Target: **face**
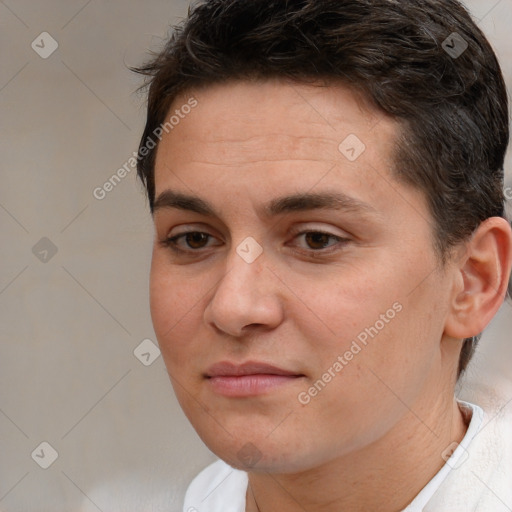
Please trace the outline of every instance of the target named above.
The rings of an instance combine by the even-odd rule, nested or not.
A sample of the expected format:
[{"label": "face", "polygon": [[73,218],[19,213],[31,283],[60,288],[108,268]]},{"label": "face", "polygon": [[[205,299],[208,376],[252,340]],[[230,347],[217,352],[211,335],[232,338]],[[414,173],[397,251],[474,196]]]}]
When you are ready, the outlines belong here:
[{"label": "face", "polygon": [[[399,183],[392,175],[393,142],[399,130],[395,122],[365,104],[362,99],[343,86],[316,87],[271,80],[259,83],[237,82],[207,87],[193,92],[197,105],[161,139],[156,157],[154,222],[156,230],[150,281],[151,309],[154,327],[173,386],[184,412],[206,445],[217,455],[238,468],[257,461],[255,470],[291,472],[304,470],[358,450],[385,436],[404,416],[410,406],[426,404],[438,383],[443,360],[440,345],[451,283],[439,268],[433,246],[432,221],[422,192]],[[172,112],[188,102],[192,93],[175,100]],[[199,198],[201,202],[186,200],[177,194]]]}]

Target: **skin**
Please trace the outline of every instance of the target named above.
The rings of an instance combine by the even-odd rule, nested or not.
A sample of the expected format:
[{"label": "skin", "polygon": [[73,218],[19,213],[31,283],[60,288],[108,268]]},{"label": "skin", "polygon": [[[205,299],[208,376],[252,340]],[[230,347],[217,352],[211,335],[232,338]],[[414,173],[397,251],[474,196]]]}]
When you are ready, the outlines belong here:
[{"label": "skin", "polygon": [[[162,354],[181,407],[205,444],[226,462],[249,473],[246,511],[394,511],[403,509],[444,464],[442,453],[452,442],[463,439],[467,426],[453,396],[461,338],[480,332],[500,306],[510,269],[511,229],[503,219],[489,219],[470,243],[459,247],[445,266],[440,264],[433,245],[433,224],[423,193],[398,182],[392,173],[392,149],[400,126],[342,85],[319,87],[269,80],[260,83],[234,81],[192,91],[199,104],[159,142],[155,172],[156,198],[169,189],[207,200],[219,215],[213,217],[164,205],[154,211],[155,235],[150,283],[151,313]],[[265,361],[303,376],[259,396],[236,398],[215,394],[204,374],[211,364],[227,360],[242,363],[249,360]],[[269,219],[262,214],[262,205],[275,198],[297,192],[341,192],[367,205],[363,208],[324,209],[290,212]],[[298,400],[350,347],[353,340],[397,303],[402,308],[306,405]],[[356,134],[367,148],[353,163],[337,147],[349,134]],[[250,235],[264,250],[256,260],[248,264],[235,250]],[[181,238],[177,245],[191,254],[177,254],[160,242],[189,230],[208,234],[207,240]],[[237,454],[242,447],[252,450],[257,463],[248,467]],[[312,239],[302,233],[320,231],[343,238]],[[187,102],[190,92],[175,100],[172,110]]]}]

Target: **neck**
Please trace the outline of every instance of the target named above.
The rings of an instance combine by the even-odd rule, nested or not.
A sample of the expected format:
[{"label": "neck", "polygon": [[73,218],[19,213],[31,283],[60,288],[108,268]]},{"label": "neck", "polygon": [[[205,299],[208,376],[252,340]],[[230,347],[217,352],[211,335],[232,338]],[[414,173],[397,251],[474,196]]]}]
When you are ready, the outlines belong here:
[{"label": "neck", "polygon": [[463,416],[454,398],[439,398],[429,408],[411,407],[402,419],[382,438],[361,450],[332,460],[321,466],[296,474],[249,473],[246,512],[270,512],[277,509],[286,512],[338,512],[342,510],[349,512],[360,512],[377,509],[381,512],[393,512],[404,509],[441,468],[445,464],[442,454],[452,442],[461,442],[467,429]]}]

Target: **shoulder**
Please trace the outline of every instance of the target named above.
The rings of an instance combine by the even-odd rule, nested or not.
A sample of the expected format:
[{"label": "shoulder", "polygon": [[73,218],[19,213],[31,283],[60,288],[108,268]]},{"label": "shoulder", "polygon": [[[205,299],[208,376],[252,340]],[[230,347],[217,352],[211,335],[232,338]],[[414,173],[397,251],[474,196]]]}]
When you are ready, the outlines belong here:
[{"label": "shoulder", "polygon": [[446,511],[455,512],[473,510],[480,512],[509,512],[512,500],[512,416],[508,407],[489,407],[487,403],[482,409],[474,411],[481,416],[479,428],[469,445],[464,447],[463,454],[457,462],[452,467],[450,473],[424,511]]},{"label": "shoulder", "polygon": [[233,468],[223,461],[218,460],[205,468],[196,476],[190,484],[186,492],[184,503],[183,512],[245,512],[245,498],[248,480],[247,473]]}]

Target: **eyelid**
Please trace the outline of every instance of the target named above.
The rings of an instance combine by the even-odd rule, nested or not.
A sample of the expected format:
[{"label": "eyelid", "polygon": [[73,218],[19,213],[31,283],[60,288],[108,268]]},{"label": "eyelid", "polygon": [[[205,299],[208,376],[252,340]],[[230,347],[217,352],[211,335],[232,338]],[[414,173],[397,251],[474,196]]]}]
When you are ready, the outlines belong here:
[{"label": "eyelid", "polygon": [[178,247],[177,241],[182,238],[186,237],[186,235],[194,233],[199,233],[207,236],[209,240],[217,237],[205,231],[198,229],[189,229],[172,235],[168,235],[163,239],[159,241],[159,244],[180,253],[199,253],[203,250],[211,246],[194,250],[195,249],[182,249]]},{"label": "eyelid", "polygon": [[[292,235],[296,235],[313,232],[316,233],[320,233],[343,239],[352,237],[347,232],[343,232],[338,234],[332,232],[321,227],[301,224],[300,226],[293,226],[290,231]],[[208,235],[211,238],[216,238],[216,236],[206,231],[202,231],[202,225],[197,227],[190,227],[183,231],[172,235],[168,234],[165,238],[167,240],[191,233],[200,233]]]},{"label": "eyelid", "polygon": [[[296,247],[296,251],[309,256],[326,257],[333,253],[339,252],[345,244],[349,242],[353,239],[347,234],[340,235],[335,234],[328,230],[311,226],[300,226],[291,229],[292,241],[300,236],[311,233],[326,235],[332,239],[336,240],[336,243],[330,246],[319,249],[312,249]],[[169,249],[176,254],[193,257],[194,256],[200,256],[206,249],[213,247],[210,245],[196,249],[181,249],[178,245],[178,241],[191,233],[199,233],[208,236],[207,243],[216,237],[208,232],[193,228],[168,236],[164,239],[158,242],[163,247]]]},{"label": "eyelid", "polygon": [[344,231],[340,233],[336,234],[330,230],[332,229],[315,226],[301,224],[300,226],[295,226],[291,228],[291,233],[295,235],[300,234],[312,232],[321,233],[335,237],[342,238],[342,239],[351,238],[351,236],[348,232]]}]

